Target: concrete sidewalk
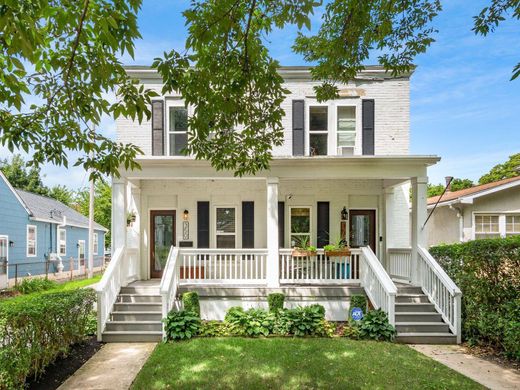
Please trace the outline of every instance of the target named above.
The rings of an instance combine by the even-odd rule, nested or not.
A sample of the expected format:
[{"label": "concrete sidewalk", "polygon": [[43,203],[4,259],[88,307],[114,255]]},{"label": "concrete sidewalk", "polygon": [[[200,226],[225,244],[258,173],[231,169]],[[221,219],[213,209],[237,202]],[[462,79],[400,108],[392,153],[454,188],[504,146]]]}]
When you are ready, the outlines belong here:
[{"label": "concrete sidewalk", "polygon": [[67,379],[58,389],[60,390],[93,389],[127,390],[150,355],[155,347],[156,343],[111,343],[105,345],[72,376]]},{"label": "concrete sidewalk", "polygon": [[480,358],[476,356],[466,353],[463,347],[455,345],[410,345],[410,347],[462,374],[491,389],[520,389],[520,374],[517,370],[504,368],[499,365]]}]

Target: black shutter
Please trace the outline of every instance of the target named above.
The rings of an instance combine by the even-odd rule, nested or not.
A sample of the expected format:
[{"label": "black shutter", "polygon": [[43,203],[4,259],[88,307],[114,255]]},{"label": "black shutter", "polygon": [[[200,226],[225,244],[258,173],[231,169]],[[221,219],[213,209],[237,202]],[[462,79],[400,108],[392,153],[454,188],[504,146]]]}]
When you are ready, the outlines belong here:
[{"label": "black shutter", "polygon": [[304,146],[305,148],[304,139],[304,100],[292,100],[292,109],[293,145],[293,155],[296,156],[300,155],[304,155]]},{"label": "black shutter", "polygon": [[285,227],[285,204],[283,201],[279,201],[278,204],[278,229],[279,247],[282,248],[284,247]]},{"label": "black shutter", "polygon": [[330,243],[329,238],[330,227],[329,214],[329,208],[330,210],[329,202],[317,202],[317,247],[322,248]]},{"label": "black shutter", "polygon": [[164,155],[164,137],[165,133],[164,126],[164,102],[160,100],[155,100],[157,101],[152,101],[152,155],[157,156]]},{"label": "black shutter", "polygon": [[243,201],[242,204],[242,248],[254,248],[254,202],[250,201]]},{"label": "black shutter", "polygon": [[375,155],[375,101],[372,99],[363,99],[362,102],[362,155]]},{"label": "black shutter", "polygon": [[197,204],[197,248],[209,248],[209,244],[210,218],[209,213],[210,213],[208,201],[198,201]]}]

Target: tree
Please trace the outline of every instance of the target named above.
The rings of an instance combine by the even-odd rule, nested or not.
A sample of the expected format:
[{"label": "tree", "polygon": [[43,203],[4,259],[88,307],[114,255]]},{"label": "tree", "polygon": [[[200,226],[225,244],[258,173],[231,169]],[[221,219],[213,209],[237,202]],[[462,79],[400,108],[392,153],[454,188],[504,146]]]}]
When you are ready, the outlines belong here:
[{"label": "tree", "polygon": [[3,173],[11,185],[15,188],[42,195],[48,195],[50,190],[43,184],[39,167],[27,167],[26,163],[21,155],[14,155],[11,160],[6,158],[0,161],[0,169]]},{"label": "tree", "polygon": [[[436,32],[432,22],[441,9],[440,0],[331,0],[325,7],[321,25],[314,35],[304,35],[310,28],[312,15],[321,2],[313,0],[288,1],[278,0],[192,0],[184,15],[189,32],[184,51],[171,50],[152,64],[163,77],[163,92],[179,91],[187,104],[195,106],[194,115],[189,118],[188,146],[185,151],[200,159],[208,159],[216,169],[233,169],[238,176],[268,168],[272,147],[283,141],[282,120],[284,112],[280,105],[287,93],[277,72],[279,64],[270,55],[265,43],[273,29],[296,25],[300,32],[292,49],[317,66],[310,73],[319,84],[315,87],[319,101],[339,96],[335,82],[349,82],[373,53],[378,54],[378,63],[394,75],[409,71],[416,56],[426,51]],[[79,150],[85,154],[75,162],[93,170],[93,176],[98,178],[105,174],[118,176],[118,167],[139,168],[133,158],[142,151],[134,146],[115,143],[92,131],[103,114],[118,116],[123,115],[140,121],[150,115],[149,105],[154,93],[138,87],[129,79],[117,57],[119,53],[133,54],[133,41],[139,36],[136,19],[141,0],[86,0],[80,1],[29,0],[8,2],[0,7],[0,37],[10,37],[0,40],[0,65],[3,70],[0,81],[0,142],[10,148],[34,149],[33,164],[47,161],[68,166],[67,150]],[[490,33],[507,17],[520,19],[520,0],[490,0],[490,4],[475,17],[473,30],[482,36]],[[41,103],[23,107],[23,97],[30,93],[41,99]],[[104,94],[117,89],[118,103],[111,103]],[[519,63],[513,71],[512,80],[520,74]]]},{"label": "tree", "polygon": [[[464,189],[473,187],[473,183],[470,179],[466,179],[454,178],[451,182],[451,192],[458,191]],[[446,185],[440,184],[435,185],[431,184],[428,184],[427,192],[429,197],[441,195],[444,191]]]},{"label": "tree", "polygon": [[66,186],[62,185],[58,185],[54,186],[48,190],[48,196],[49,196],[63,203],[68,206],[72,206],[74,202],[75,195],[74,192],[67,188]]},{"label": "tree", "polygon": [[[111,186],[106,180],[98,180],[95,182],[94,197],[94,220],[108,229],[109,231],[106,236],[105,241],[106,246],[110,246],[111,216]],[[89,189],[85,188],[77,192],[75,207],[78,211],[87,217],[89,214]]]},{"label": "tree", "polygon": [[509,160],[504,163],[495,165],[488,173],[482,176],[479,180],[479,184],[484,184],[504,179],[513,177],[520,176],[520,153],[510,155]]}]

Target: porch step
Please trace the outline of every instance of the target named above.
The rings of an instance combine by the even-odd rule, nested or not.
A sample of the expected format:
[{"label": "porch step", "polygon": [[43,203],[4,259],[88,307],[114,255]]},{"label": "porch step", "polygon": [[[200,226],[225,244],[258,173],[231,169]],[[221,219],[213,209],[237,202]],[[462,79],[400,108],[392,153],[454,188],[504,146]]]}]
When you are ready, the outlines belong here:
[{"label": "porch step", "polygon": [[451,333],[445,332],[412,332],[410,333],[397,333],[396,341],[400,343],[415,344],[457,344],[457,337]]},{"label": "porch step", "polygon": [[396,303],[395,306],[395,311],[397,315],[397,313],[410,312],[436,312],[435,306],[431,303],[417,303],[413,302],[415,303]]},{"label": "porch step", "polygon": [[151,302],[140,302],[136,303],[114,303],[114,311],[123,312],[125,311],[136,312],[142,311],[147,312],[157,312],[161,313],[162,308],[161,303]]},{"label": "porch step", "polygon": [[428,303],[430,302],[428,298],[425,294],[401,294],[396,296],[396,303]]},{"label": "porch step", "polygon": [[449,333],[449,326],[443,322],[396,322],[396,329],[399,334],[408,333],[427,333],[431,332],[438,333]]},{"label": "porch step", "polygon": [[106,331],[123,331],[128,332],[141,331],[162,332],[162,325],[161,321],[109,321],[106,325]]},{"label": "porch step", "polygon": [[105,342],[160,342],[162,339],[162,331],[104,331],[102,335],[102,341]]},{"label": "porch step", "polygon": [[143,295],[156,295],[160,296],[160,291],[159,286],[148,285],[128,285],[130,286],[122,287],[120,293],[121,294],[131,294],[136,295],[134,294]]},{"label": "porch step", "polygon": [[397,295],[416,294],[422,295],[423,293],[422,288],[418,286],[408,285],[398,284],[396,285],[397,289]]},{"label": "porch step", "polygon": [[396,322],[442,322],[442,317],[440,313],[434,312],[403,312],[397,313],[396,311],[395,316]]},{"label": "porch step", "polygon": [[111,319],[114,321],[161,321],[162,317],[162,312],[153,311],[151,312],[140,311],[136,312],[126,311],[121,312],[113,311],[111,314]]},{"label": "porch step", "polygon": [[119,303],[149,303],[147,302],[154,303],[161,303],[161,297],[160,295],[148,294],[119,294],[117,301]]}]

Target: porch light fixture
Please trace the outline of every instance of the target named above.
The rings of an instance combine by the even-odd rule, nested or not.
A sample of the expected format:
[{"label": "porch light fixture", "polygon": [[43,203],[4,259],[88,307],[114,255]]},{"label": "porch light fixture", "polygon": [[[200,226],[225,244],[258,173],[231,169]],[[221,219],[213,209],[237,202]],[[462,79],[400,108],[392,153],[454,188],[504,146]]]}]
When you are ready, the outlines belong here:
[{"label": "porch light fixture", "polygon": [[183,219],[184,221],[188,221],[189,217],[189,211],[185,209],[183,213]]},{"label": "porch light fixture", "polygon": [[9,243],[9,247],[14,247],[14,241],[10,240]]},{"label": "porch light fixture", "polygon": [[341,220],[348,220],[348,212],[345,206],[344,206],[342,210],[341,211]]}]

